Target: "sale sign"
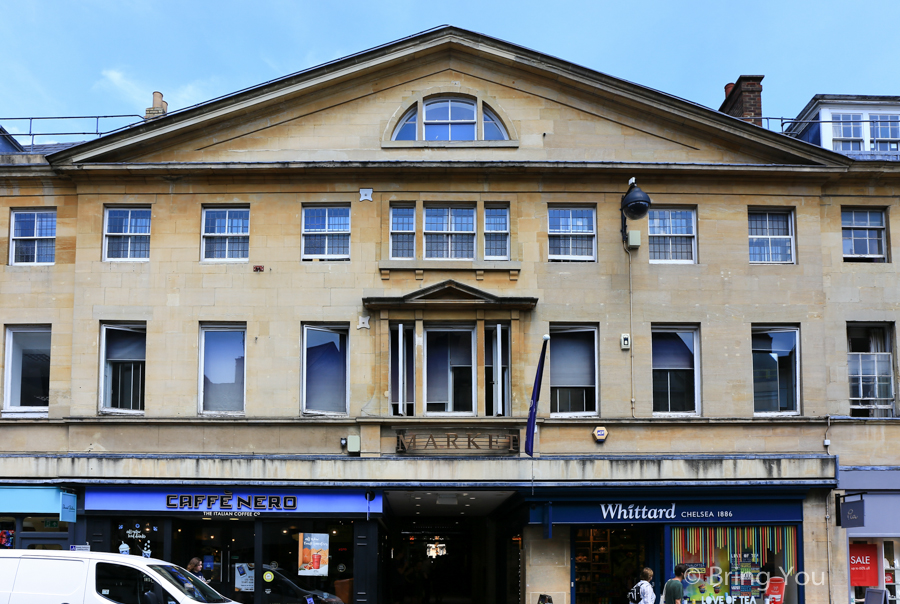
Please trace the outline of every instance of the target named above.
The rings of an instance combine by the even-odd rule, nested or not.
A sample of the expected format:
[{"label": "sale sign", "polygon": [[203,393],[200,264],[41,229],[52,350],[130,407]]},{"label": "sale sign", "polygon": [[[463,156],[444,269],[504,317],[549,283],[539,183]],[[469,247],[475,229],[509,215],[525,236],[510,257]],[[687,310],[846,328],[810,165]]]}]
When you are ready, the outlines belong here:
[{"label": "sale sign", "polygon": [[850,572],[851,586],[855,587],[860,586],[876,587],[879,585],[878,564],[878,546],[874,544],[849,544],[850,564]]}]

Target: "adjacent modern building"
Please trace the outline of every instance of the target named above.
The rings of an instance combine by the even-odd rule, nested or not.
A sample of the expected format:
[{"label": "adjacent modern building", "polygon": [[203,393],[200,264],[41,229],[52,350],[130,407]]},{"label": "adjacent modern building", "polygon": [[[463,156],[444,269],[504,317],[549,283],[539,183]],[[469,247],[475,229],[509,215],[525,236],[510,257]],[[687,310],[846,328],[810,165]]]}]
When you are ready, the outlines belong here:
[{"label": "adjacent modern building", "polygon": [[[691,567],[691,604],[725,596],[760,602],[760,572],[784,578],[787,604],[828,604],[860,596],[848,576],[852,532],[838,525],[835,498],[847,468],[872,477],[896,465],[897,288],[895,261],[900,163],[853,157],[747,123],[759,98],[730,98],[733,116],[480,34],[441,27],[190,108],[168,112],[159,94],[144,123],[78,145],[7,152],[0,157],[0,243],[8,255],[0,274],[2,337],[0,546],[79,547],[186,562],[198,555],[213,586],[238,601],[257,604],[294,601],[302,589],[335,593],[346,603],[482,602],[533,604],[544,593],[558,604],[619,604],[645,565],[655,570],[657,594],[677,563]],[[631,178],[652,201],[646,217],[625,219],[620,209]],[[535,433],[527,435],[526,422],[545,335],[549,335]],[[728,95],[761,94],[760,76],[747,76]],[[892,519],[890,504],[870,524]],[[523,453],[533,435],[534,457]]]}]

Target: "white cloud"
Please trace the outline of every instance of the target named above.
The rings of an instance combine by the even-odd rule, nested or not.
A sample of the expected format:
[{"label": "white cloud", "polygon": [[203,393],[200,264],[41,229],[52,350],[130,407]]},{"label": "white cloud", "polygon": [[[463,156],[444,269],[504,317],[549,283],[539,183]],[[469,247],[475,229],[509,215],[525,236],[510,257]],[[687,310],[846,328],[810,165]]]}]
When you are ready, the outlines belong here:
[{"label": "white cloud", "polygon": [[95,84],[94,88],[106,91],[116,95],[134,108],[136,114],[143,114],[146,108],[152,105],[152,93],[157,90],[163,93],[164,99],[169,105],[169,111],[180,109],[208,100],[214,95],[209,90],[214,88],[212,81],[198,80],[179,86],[173,90],[158,86],[152,87],[138,80],[132,78],[121,70],[115,69],[106,69],[101,72],[103,78]]},{"label": "white cloud", "polygon": [[152,90],[148,91],[147,87],[130,79],[121,71],[114,69],[106,69],[101,72],[103,78],[94,86],[102,89],[111,90],[127,102],[135,107],[135,110],[142,113],[144,108],[151,105],[152,97]]}]

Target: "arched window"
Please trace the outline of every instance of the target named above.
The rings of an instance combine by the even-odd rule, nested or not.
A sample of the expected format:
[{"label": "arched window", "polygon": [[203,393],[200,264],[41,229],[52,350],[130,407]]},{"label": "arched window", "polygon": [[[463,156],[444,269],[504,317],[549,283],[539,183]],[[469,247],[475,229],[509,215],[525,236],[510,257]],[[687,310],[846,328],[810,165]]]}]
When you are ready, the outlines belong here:
[{"label": "arched window", "polygon": [[401,120],[398,124],[393,137],[392,140],[398,140],[402,141],[407,140],[416,140],[417,136],[417,106],[414,106]]},{"label": "arched window", "polygon": [[[438,97],[419,102],[406,112],[398,123],[391,139],[395,141],[474,141],[478,140],[493,141],[509,140],[509,136],[502,122],[494,112],[485,105],[477,103],[474,99],[459,97]],[[418,123],[420,104],[424,115],[422,127]],[[479,119],[483,122],[482,134],[479,134],[478,123]]]},{"label": "arched window", "polygon": [[476,117],[477,107],[475,102],[467,99],[452,98],[430,100],[425,102],[424,138],[429,141],[434,140],[476,140]]},{"label": "arched window", "polygon": [[509,138],[507,133],[501,122],[491,110],[485,106],[483,109],[483,126],[484,140],[508,140]]}]

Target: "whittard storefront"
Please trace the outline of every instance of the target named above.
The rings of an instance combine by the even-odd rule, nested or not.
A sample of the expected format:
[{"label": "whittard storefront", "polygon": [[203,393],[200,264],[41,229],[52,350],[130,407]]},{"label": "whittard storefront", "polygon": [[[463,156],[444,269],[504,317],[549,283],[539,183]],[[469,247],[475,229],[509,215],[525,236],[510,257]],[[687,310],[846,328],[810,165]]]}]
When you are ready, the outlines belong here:
[{"label": "whittard storefront", "polygon": [[158,558],[184,566],[195,556],[203,561],[202,573],[212,587],[236,601],[255,604],[305,602],[308,591],[335,594],[344,602],[362,601],[377,587],[377,527],[374,520],[382,514],[382,493],[363,489],[272,489],[252,487],[196,488],[187,486],[157,487],[130,487],[86,488],[84,502],[87,536],[91,550]]},{"label": "whittard storefront", "polygon": [[571,601],[575,604],[618,604],[636,582],[644,566],[654,570],[654,588],[658,597],[665,580],[673,576],[675,564],[686,564],[685,603],[731,601],[741,604],[763,603],[766,577],[783,577],[786,581],[785,604],[803,603],[803,587],[797,585],[796,576],[802,568],[802,494],[789,499],[780,493],[777,499],[728,499],[678,500],[653,498],[612,500],[532,502],[529,522],[544,525],[545,537],[559,530],[570,531],[571,557]]}]

